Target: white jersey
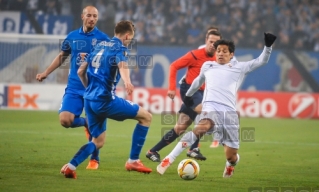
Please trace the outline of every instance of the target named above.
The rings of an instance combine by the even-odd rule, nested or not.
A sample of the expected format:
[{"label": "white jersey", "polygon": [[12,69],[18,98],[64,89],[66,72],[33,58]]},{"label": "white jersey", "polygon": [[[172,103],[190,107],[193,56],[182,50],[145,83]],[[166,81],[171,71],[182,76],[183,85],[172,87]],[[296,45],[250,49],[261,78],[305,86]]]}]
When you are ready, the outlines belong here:
[{"label": "white jersey", "polygon": [[271,53],[272,47],[264,47],[263,51],[259,57],[253,60],[245,62],[231,61],[230,63],[221,65],[214,61],[208,61],[204,63],[201,69],[199,76],[195,78],[191,86],[187,92],[185,96],[192,96],[200,87],[205,81],[206,84],[202,103],[207,102],[214,102],[222,104],[230,107],[236,110],[236,96],[237,92],[245,77],[248,73],[265,64],[268,62]]},{"label": "white jersey", "polygon": [[[184,75],[183,76],[179,81],[179,84],[182,84],[184,79],[186,78],[186,74]],[[234,55],[232,59],[231,58],[231,63],[233,61],[237,61],[236,57]],[[203,48],[207,45],[204,44],[202,45],[201,45],[197,48],[199,49]]]}]

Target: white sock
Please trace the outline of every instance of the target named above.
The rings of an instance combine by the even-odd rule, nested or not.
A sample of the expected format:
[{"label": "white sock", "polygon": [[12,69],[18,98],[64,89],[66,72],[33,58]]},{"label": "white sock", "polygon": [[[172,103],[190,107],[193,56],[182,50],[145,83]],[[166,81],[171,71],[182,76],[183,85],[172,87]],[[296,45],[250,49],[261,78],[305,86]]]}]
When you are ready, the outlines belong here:
[{"label": "white sock", "polygon": [[76,167],[73,165],[69,163],[68,162],[68,166],[71,170],[75,171],[73,170],[76,170]]},{"label": "white sock", "polygon": [[129,158],[128,161],[129,163],[133,163],[137,161],[138,160],[133,160]]},{"label": "white sock", "polygon": [[237,154],[237,161],[233,164],[227,161],[226,160],[226,164],[227,168],[229,166],[236,166],[239,161],[240,157],[239,158],[239,154]]},{"label": "white sock", "polygon": [[191,131],[191,132],[186,133],[177,144],[175,147],[167,157],[169,157],[170,163],[172,163],[182,151],[186,148],[190,147],[197,139],[196,135]]}]

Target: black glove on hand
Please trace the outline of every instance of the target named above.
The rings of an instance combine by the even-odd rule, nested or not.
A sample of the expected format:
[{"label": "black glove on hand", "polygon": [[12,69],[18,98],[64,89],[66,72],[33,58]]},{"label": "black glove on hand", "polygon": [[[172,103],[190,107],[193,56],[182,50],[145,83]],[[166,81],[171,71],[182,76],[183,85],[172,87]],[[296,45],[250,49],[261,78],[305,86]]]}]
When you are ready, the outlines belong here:
[{"label": "black glove on hand", "polygon": [[271,47],[274,42],[275,41],[277,37],[274,35],[270,33],[264,33],[264,39],[266,47]]},{"label": "black glove on hand", "polygon": [[192,106],[194,103],[194,102],[192,98],[192,97],[185,96],[183,100],[184,104],[188,107]]}]

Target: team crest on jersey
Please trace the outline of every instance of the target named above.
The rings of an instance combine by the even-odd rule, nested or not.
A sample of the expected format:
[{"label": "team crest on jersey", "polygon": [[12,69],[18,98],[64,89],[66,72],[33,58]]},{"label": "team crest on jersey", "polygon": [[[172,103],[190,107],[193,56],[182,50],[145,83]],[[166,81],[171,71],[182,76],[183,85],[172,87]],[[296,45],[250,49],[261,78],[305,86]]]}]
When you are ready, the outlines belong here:
[{"label": "team crest on jersey", "polygon": [[95,46],[97,42],[97,40],[98,39],[94,38],[92,40],[92,46]]},{"label": "team crest on jersey", "polygon": [[88,53],[85,53],[81,52],[83,53],[78,53],[77,56],[76,61],[77,65],[81,65],[83,62],[87,62],[88,57]]}]

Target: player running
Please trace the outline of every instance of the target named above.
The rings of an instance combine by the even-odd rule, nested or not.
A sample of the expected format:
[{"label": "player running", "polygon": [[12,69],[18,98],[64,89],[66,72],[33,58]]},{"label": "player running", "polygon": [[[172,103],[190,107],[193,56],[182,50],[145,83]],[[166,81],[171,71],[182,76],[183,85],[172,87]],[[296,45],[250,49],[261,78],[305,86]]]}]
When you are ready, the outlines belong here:
[{"label": "player running", "polygon": [[226,159],[226,165],[223,173],[223,177],[231,177],[234,172],[234,168],[239,161],[239,156],[237,152],[239,147],[239,139],[238,135],[239,127],[239,120],[236,110],[236,97],[237,91],[247,74],[252,71],[268,62],[276,36],[266,32],[264,35],[265,46],[260,56],[253,60],[246,62],[231,61],[236,47],[232,41],[222,40],[217,41],[213,44],[216,50],[216,61],[208,61],[203,64],[200,74],[193,82],[191,86],[185,95],[184,102],[187,106],[192,106],[196,102],[192,97],[202,85],[206,82],[205,92],[202,104],[204,105],[201,113],[199,116],[199,123],[195,125],[195,129],[192,131],[185,134],[168,156],[167,155],[157,167],[157,172],[162,175],[164,174],[167,169],[174,161],[177,157],[185,148],[190,146],[205,134],[205,133],[215,131],[221,136],[220,142],[224,147]]},{"label": "player running", "polygon": [[[84,104],[83,96],[85,89],[80,80],[77,74],[77,71],[82,62],[87,58],[89,53],[91,52],[94,45],[101,41],[109,41],[109,37],[104,33],[99,30],[96,26],[98,19],[98,10],[92,6],[88,6],[84,8],[81,16],[83,23],[82,27],[69,33],[63,42],[61,47],[61,51],[44,72],[36,75],[36,79],[41,82],[64,62],[69,55],[71,55],[71,60],[69,72],[68,81],[59,111],[60,124],[66,128],[75,128],[85,126],[86,135],[89,140],[91,140],[87,127],[86,119],[81,116]],[[97,150],[92,155],[88,165],[86,169],[98,169],[99,163],[99,151]]]},{"label": "player running", "polygon": [[[221,39],[221,34],[217,31],[213,30],[206,33],[206,47],[201,49],[192,50],[185,55],[173,62],[170,67],[169,84],[168,96],[172,99],[174,99],[176,92],[176,77],[177,71],[183,68],[187,68],[186,78],[185,78],[180,86],[180,94],[182,98],[184,97],[186,92],[189,88],[194,79],[197,77],[200,72],[201,67],[205,61],[215,61],[215,49],[213,45],[217,40]],[[160,162],[160,156],[158,152],[163,148],[170,144],[184,132],[192,123],[196,119],[197,113],[201,113],[201,104],[203,96],[203,91],[205,86],[204,85],[192,96],[194,99],[194,105],[187,107],[183,103],[179,112],[179,117],[177,122],[173,129],[166,133],[158,143],[146,153],[146,157],[155,162]],[[187,154],[187,156],[200,160],[206,160],[206,157],[203,156],[198,148],[199,138],[191,147]]]},{"label": "player running", "polygon": [[110,42],[101,42],[94,50],[90,56],[88,62],[84,62],[78,70],[78,74],[83,84],[86,88],[84,95],[85,111],[87,115],[90,132],[93,138],[92,141],[82,146],[70,162],[62,167],[61,172],[66,178],[76,178],[75,168],[81,163],[91,154],[97,149],[103,147],[105,140],[105,133],[108,118],[119,121],[130,119],[134,119],[138,121],[133,132],[131,150],[128,160],[125,165],[126,170],[148,173],[152,172],[152,169],[145,167],[139,159],[139,156],[151,123],[152,116],[148,111],[136,104],[121,98],[115,95],[116,86],[122,76],[126,91],[129,96],[132,92],[134,87],[131,83],[128,65],[127,48],[134,36],[134,25],[129,21],[121,21],[115,25],[115,35]]}]

